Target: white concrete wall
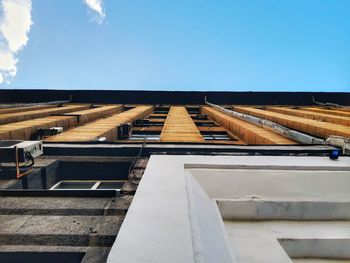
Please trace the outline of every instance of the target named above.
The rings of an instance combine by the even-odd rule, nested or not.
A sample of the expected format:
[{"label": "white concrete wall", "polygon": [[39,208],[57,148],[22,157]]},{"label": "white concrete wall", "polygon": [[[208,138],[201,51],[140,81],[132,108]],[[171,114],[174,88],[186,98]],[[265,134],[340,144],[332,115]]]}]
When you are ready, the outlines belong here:
[{"label": "white concrete wall", "polygon": [[[152,156],[128,213],[109,256],[108,262],[261,262],[291,262],[290,258],[277,239],[300,238],[333,238],[348,239],[350,226],[347,221],[326,221],[322,222],[310,221],[316,219],[348,220],[349,216],[350,162],[350,158],[341,158],[336,162],[324,157],[298,157],[238,156],[234,157],[222,156]],[[222,221],[214,202],[217,198],[221,214],[228,218],[240,218],[241,221]],[[309,221],[273,221],[269,219],[293,219]],[[323,219],[327,207],[334,215]],[[266,219],[261,222],[255,222],[250,219]],[[238,208],[242,211],[233,211]]]}]

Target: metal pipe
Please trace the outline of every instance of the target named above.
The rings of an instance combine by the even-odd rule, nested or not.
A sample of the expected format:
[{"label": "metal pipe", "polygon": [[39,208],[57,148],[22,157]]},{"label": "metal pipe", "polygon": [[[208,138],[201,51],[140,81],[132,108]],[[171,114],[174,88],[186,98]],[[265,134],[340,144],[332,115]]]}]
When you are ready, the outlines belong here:
[{"label": "metal pipe", "polygon": [[320,102],[315,100],[313,96],[312,95],[312,100],[314,104],[327,107],[343,108],[350,108],[349,106],[345,106],[333,103],[325,102],[326,103]]},{"label": "metal pipe", "polygon": [[218,105],[211,103],[207,101],[205,96],[205,104],[206,104],[226,114],[259,126],[271,128],[271,129],[280,134],[285,136],[290,139],[303,144],[324,144],[325,140],[317,138],[288,128],[279,124],[263,119],[246,114],[241,113],[233,110],[229,110],[222,107]]}]

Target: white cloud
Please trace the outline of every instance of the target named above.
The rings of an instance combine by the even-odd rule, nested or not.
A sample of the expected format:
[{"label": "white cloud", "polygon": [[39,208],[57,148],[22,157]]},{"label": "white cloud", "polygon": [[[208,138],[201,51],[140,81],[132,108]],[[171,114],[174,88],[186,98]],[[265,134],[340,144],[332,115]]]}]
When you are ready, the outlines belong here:
[{"label": "white cloud", "polygon": [[101,23],[102,23],[105,17],[105,12],[103,6],[103,0],[84,0],[85,4],[95,13],[93,20],[100,24]]},{"label": "white cloud", "polygon": [[16,75],[18,58],[16,58],[17,53],[28,43],[28,36],[32,23],[31,14],[32,4],[31,0],[1,0],[0,6],[2,10],[0,20],[0,83],[4,82],[8,82]]}]

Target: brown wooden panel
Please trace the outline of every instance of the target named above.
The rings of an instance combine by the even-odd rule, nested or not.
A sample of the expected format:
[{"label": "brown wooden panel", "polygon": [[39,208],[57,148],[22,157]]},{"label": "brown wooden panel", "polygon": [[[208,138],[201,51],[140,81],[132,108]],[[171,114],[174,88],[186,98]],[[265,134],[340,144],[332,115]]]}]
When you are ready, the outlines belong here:
[{"label": "brown wooden panel", "polygon": [[302,109],[305,110],[309,111],[322,113],[334,115],[339,116],[350,117],[350,112],[342,111],[334,109],[317,108],[315,107],[307,107]]},{"label": "brown wooden panel", "polygon": [[95,108],[78,111],[64,114],[65,116],[74,115],[80,115],[79,117],[79,121],[80,125],[93,121],[106,116],[114,114],[119,113],[123,110],[123,106],[121,105],[110,105],[106,106],[102,106]]},{"label": "brown wooden panel", "polygon": [[[63,116],[51,116],[24,121],[0,125],[0,139],[16,139],[27,140],[31,139],[32,135],[40,128],[63,127],[64,131],[65,130],[72,128],[87,122],[88,121],[92,121],[105,116],[120,112],[122,109],[122,105],[117,105],[113,106],[103,106],[96,108],[74,112],[68,114]],[[77,116],[69,116],[70,114],[75,115],[80,115],[79,122]]]},{"label": "brown wooden panel", "polygon": [[242,113],[251,115],[269,120],[290,128],[297,130],[322,138],[326,139],[329,135],[337,135],[346,137],[350,137],[350,127],[342,125],[313,120],[301,117],[296,116],[292,116],[280,113],[274,112],[258,109],[251,107],[234,107],[234,109]]},{"label": "brown wooden panel", "polygon": [[0,115],[5,114],[21,112],[24,112],[34,110],[43,109],[54,108],[58,106],[56,105],[38,105],[36,106],[21,107],[9,108],[0,108]]},{"label": "brown wooden panel", "polygon": [[31,119],[40,118],[48,116],[55,114],[62,114],[75,111],[88,109],[91,105],[67,105],[67,106],[51,108],[48,109],[30,110],[31,111],[13,113],[3,114],[0,117],[0,125],[10,123],[28,120]]},{"label": "brown wooden panel", "polygon": [[72,116],[50,116],[48,117],[42,118],[13,123],[2,125],[0,127],[0,139],[11,139],[30,140],[33,134],[36,133],[37,129],[42,128],[47,128],[59,126],[64,128],[62,129],[67,129],[77,125],[77,118]]},{"label": "brown wooden panel", "polygon": [[201,134],[190,116],[187,111],[185,107],[179,106],[170,107],[170,109],[161,134],[160,137],[160,141],[167,142],[205,142]]},{"label": "brown wooden panel", "polygon": [[207,107],[202,107],[202,113],[207,115],[216,122],[231,132],[236,136],[241,139],[248,144],[295,144],[297,143],[271,130],[267,129],[251,124],[247,122],[233,117],[219,111],[213,108]]},{"label": "brown wooden panel", "polygon": [[350,107],[345,107],[347,108],[343,107],[338,107],[340,108],[333,108],[331,109],[345,112],[350,112]]},{"label": "brown wooden panel", "polygon": [[49,138],[44,141],[56,142],[63,141],[90,141],[94,140],[99,137],[106,137],[107,140],[117,140],[117,128],[120,124],[133,122],[134,120],[145,117],[153,111],[153,106],[139,106],[134,108],[118,114],[90,123],[86,125],[75,128],[63,133]]},{"label": "brown wooden panel", "polygon": [[290,109],[282,107],[266,107],[266,111],[267,110],[280,113],[289,115],[302,117],[326,122],[339,124],[347,126],[350,126],[350,118],[341,116],[336,116],[329,114],[312,112],[305,110],[294,109]]}]

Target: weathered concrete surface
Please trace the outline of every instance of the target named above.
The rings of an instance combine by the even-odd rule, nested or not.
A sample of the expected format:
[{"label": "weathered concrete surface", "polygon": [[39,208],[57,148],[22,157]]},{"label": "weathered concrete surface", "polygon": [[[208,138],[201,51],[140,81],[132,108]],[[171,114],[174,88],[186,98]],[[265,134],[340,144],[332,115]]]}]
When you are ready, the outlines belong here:
[{"label": "weathered concrete surface", "polygon": [[54,159],[45,159],[37,158],[34,165],[27,169],[33,169],[33,171],[19,180],[15,179],[16,175],[15,169],[13,168],[14,164],[6,164],[9,169],[3,169],[0,173],[2,180],[0,180],[0,189],[48,189],[58,181],[58,174],[59,162]]},{"label": "weathered concrete surface", "polygon": [[[349,245],[350,233],[350,221],[307,221],[259,221],[255,222],[233,221],[225,221],[225,226],[230,242],[239,262],[262,263],[262,262],[271,263],[292,262],[290,258],[279,242],[279,239],[308,239],[322,240],[342,239]],[[312,244],[304,242],[304,251],[308,250],[309,255],[300,253],[299,257],[307,256],[311,257],[334,258],[342,258],[344,255],[349,260],[349,247],[346,246],[347,249],[337,250],[336,248],[341,244],[341,240],[338,240],[339,244],[335,245],[335,250],[331,250],[326,253],[322,253],[317,247],[313,248]]]},{"label": "weathered concrete surface", "polygon": [[206,190],[210,196],[217,198],[230,199],[256,199],[286,201],[326,201],[343,202],[350,201],[350,171],[327,171],[326,169],[313,171],[304,170],[279,170],[257,169],[226,169],[223,166],[222,169],[189,169],[190,172]]},{"label": "weathered concrete surface", "polygon": [[0,197],[0,252],[78,252],[85,253],[82,262],[88,262],[101,263],[106,262],[108,254],[123,221],[128,208],[132,200],[133,196],[127,196],[108,198],[37,197]]},{"label": "weathered concrete surface", "polygon": [[10,178],[6,179],[0,180],[0,189],[49,189],[60,180],[127,180],[131,163],[137,159],[135,158],[107,158],[103,161],[101,157],[95,160],[94,157],[79,157],[77,158],[64,156],[66,157],[61,159],[49,158],[36,158],[33,172],[23,177],[19,180],[15,179],[15,170],[10,166],[12,170],[5,170],[7,177],[0,172],[0,178]]},{"label": "weathered concrete surface", "polygon": [[20,216],[14,215],[0,215],[0,244],[5,245],[42,245],[65,246],[111,246],[119,230],[121,224],[124,218],[123,216],[47,216],[25,215]]},{"label": "weathered concrete surface", "polygon": [[65,216],[75,215],[125,215],[133,197],[134,196],[126,195],[121,197],[107,198],[97,198],[61,197],[60,198],[54,197],[0,197],[0,214],[3,215],[67,215]]}]

